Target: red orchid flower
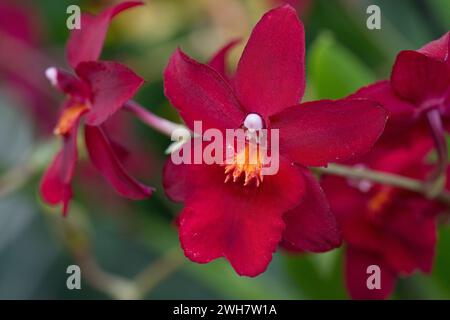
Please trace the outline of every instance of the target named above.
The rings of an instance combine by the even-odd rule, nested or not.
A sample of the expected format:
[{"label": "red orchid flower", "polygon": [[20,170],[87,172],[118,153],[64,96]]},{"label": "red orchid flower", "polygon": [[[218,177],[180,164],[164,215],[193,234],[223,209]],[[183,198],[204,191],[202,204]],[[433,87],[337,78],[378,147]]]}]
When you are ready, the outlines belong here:
[{"label": "red orchid flower", "polygon": [[84,130],[86,146],[92,163],[122,196],[132,199],[142,199],[151,195],[152,189],[136,181],[126,173],[115,152],[114,146],[110,141],[103,128],[104,122],[121,108],[137,91],[144,81],[132,71],[120,63],[107,61],[96,61],[100,54],[110,20],[124,10],[142,4],[141,2],[124,2],[106,10],[97,16],[83,14],[81,19],[82,29],[73,31],[67,45],[67,57],[70,65],[75,70],[75,75],[53,68],[47,69],[47,76],[54,86],[66,94],[67,98],[63,105],[59,120],[53,133],[62,137],[63,141],[62,149],[56,156],[43,177],[40,188],[43,199],[50,204],[63,204],[63,214],[67,213],[69,201],[72,197],[71,183],[77,159],[77,135],[80,123],[83,117],[85,122]]},{"label": "red orchid flower", "polygon": [[[255,27],[240,60],[235,76],[229,81],[213,68],[195,61],[178,49],[171,57],[164,74],[165,94],[180,113],[189,128],[194,130],[193,121],[201,120],[204,129],[215,128],[223,132],[227,129],[248,128],[247,123],[249,119],[270,130],[278,128],[280,139],[280,166],[277,174],[260,178],[260,168],[245,162],[241,165],[234,163],[233,179],[230,179],[230,168],[215,164],[174,164],[170,158],[166,163],[163,183],[167,194],[172,200],[186,203],[178,219],[180,241],[186,256],[194,262],[205,263],[224,256],[239,275],[256,276],[266,269],[274,252],[281,241],[288,243],[293,247],[315,252],[327,251],[340,245],[341,239],[339,229],[318,183],[306,167],[311,166],[324,166],[333,161],[350,158],[368,151],[382,132],[386,121],[386,113],[377,103],[364,99],[328,100],[299,104],[305,89],[304,50],[304,28],[294,9],[287,5],[267,12]],[[235,149],[236,157],[242,156],[241,152]]]},{"label": "red orchid flower", "polygon": [[422,113],[434,109],[438,109],[441,114],[445,116],[450,108],[449,100],[450,78],[449,68],[450,64],[449,51],[450,53],[450,32],[448,32],[439,39],[429,43],[417,51],[409,50],[400,52],[397,57],[392,72],[390,80],[381,81],[368,86],[358,91],[356,95],[363,96],[382,102],[385,107],[390,111],[391,115],[395,120],[404,121],[408,118],[417,120]]},{"label": "red orchid flower", "polygon": [[[345,275],[347,290],[353,299],[386,299],[394,289],[396,279],[401,276],[408,275],[417,269],[427,272],[431,272],[436,242],[436,216],[442,208],[438,204],[415,193],[384,185],[377,185],[365,180],[355,180],[332,176],[324,176],[322,182],[322,186],[330,202],[331,208],[336,215],[341,226],[345,245]],[[377,170],[406,176],[418,179],[425,179],[430,173],[430,166],[423,160],[432,148],[431,140],[417,140],[412,144],[407,143],[408,146],[389,150],[378,144],[358,165]],[[367,285],[368,267],[373,265],[379,266],[381,274],[381,289],[369,289]]]},{"label": "red orchid flower", "polygon": [[401,131],[407,131],[422,137],[430,134],[427,127],[430,126],[440,156],[446,160],[447,154],[443,130],[450,130],[450,31],[438,39],[429,43],[417,51],[407,50],[399,53],[394,64],[390,80],[378,82],[363,88],[350,97],[360,97],[372,99],[381,103],[390,113],[390,118],[395,121],[397,127],[390,127],[393,138]]}]

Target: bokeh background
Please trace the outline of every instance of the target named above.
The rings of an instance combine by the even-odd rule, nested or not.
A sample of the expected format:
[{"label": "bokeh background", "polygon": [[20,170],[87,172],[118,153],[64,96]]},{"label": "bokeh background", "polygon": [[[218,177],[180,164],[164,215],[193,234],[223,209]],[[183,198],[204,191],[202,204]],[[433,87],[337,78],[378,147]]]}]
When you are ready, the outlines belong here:
[{"label": "bokeh background", "polygon": [[[51,88],[44,76],[44,70],[50,66],[65,67],[64,48],[68,36],[66,7],[71,4],[79,4],[84,11],[97,12],[115,1],[23,0],[0,0],[0,299],[56,298],[60,299],[123,298],[175,299],[347,299],[343,284],[341,250],[319,255],[294,255],[280,251],[275,254],[267,272],[254,279],[238,277],[223,259],[206,265],[193,264],[182,255],[173,221],[180,207],[171,203],[165,196],[161,184],[161,172],[170,140],[123,113],[109,121],[117,138],[131,151],[125,166],[143,181],[156,187],[157,191],[151,199],[139,202],[128,201],[117,196],[88,163],[81,144],[81,157],[74,184],[75,196],[68,218],[62,218],[58,209],[48,207],[41,202],[38,193],[39,179],[59,143],[51,133],[63,97]],[[291,0],[305,24],[307,44],[307,99],[343,97],[365,84],[388,77],[396,54],[402,49],[415,49],[440,36],[450,29],[450,0]],[[241,45],[232,50],[229,61],[232,69],[235,65],[252,27],[266,10],[283,2],[276,0],[147,0],[145,6],[127,11],[113,21],[102,58],[118,60],[125,63],[148,81],[135,98],[155,113],[175,121],[181,121],[163,96],[162,71],[171,53],[178,46],[197,59],[206,62],[215,51],[232,39],[242,38]],[[450,299],[450,229],[444,223],[439,235],[439,244],[433,273],[429,276],[419,275],[400,280],[393,299]],[[66,285],[66,267],[72,264],[80,265],[82,270],[82,290],[67,290]],[[366,27],[366,7],[371,4],[379,4],[382,14],[382,29],[370,31]]]}]

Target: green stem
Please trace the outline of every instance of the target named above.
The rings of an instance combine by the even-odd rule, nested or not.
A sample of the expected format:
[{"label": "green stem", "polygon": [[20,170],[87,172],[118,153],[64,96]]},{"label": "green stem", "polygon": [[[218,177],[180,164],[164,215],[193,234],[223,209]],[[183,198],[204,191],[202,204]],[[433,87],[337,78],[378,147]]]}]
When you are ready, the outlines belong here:
[{"label": "green stem", "polygon": [[[428,197],[427,189],[422,181],[398,175],[373,170],[364,168],[347,166],[336,164],[330,164],[325,168],[319,167],[314,169],[314,171],[324,174],[328,174],[357,179],[365,179],[373,182],[396,187],[418,193],[422,194],[426,197]],[[450,194],[444,190],[443,190],[433,198],[443,203],[450,206]]]},{"label": "green stem", "polygon": [[21,163],[14,167],[9,169],[0,176],[0,198],[5,197],[15,192],[23,186],[33,177],[44,169],[51,161],[53,156],[56,152],[58,146],[53,139],[48,141],[39,143],[31,151],[29,156],[25,162]]},{"label": "green stem", "polygon": [[34,173],[35,170],[28,165],[23,164],[13,168],[0,177],[0,198],[5,197],[19,189],[25,184]]}]

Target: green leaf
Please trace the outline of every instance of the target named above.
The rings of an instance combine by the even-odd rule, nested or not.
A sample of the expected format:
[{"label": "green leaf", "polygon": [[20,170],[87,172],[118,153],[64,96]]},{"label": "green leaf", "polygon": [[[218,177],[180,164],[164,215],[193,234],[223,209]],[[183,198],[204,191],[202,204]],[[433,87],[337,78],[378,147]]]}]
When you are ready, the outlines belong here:
[{"label": "green leaf", "polygon": [[443,27],[444,31],[450,29],[450,1],[446,0],[429,0],[429,5],[431,8],[431,10],[439,23]]},{"label": "green leaf", "polygon": [[336,42],[332,34],[328,32],[324,32],[314,42],[309,52],[308,71],[309,82],[313,85],[316,98],[321,99],[335,99],[344,97],[361,87],[375,81],[375,77],[371,71],[354,55],[344,47]]},{"label": "green leaf", "polygon": [[29,120],[24,115],[19,106],[10,99],[7,95],[0,91],[0,150],[4,150],[0,154],[0,169],[6,169],[15,166],[20,163],[23,163],[27,158],[32,147],[33,139],[32,125]]},{"label": "green leaf", "polygon": [[440,229],[439,233],[437,251],[435,261],[434,269],[432,275],[432,277],[436,285],[445,293],[445,297],[439,297],[448,299],[450,296],[450,272],[449,274],[450,267],[450,229],[448,225],[443,225]]},{"label": "green leaf", "polygon": [[286,255],[285,259],[288,272],[291,278],[296,286],[298,291],[308,299],[343,299],[347,298],[343,284],[342,257],[341,259],[342,252],[341,248],[328,253],[307,255],[307,254]]}]

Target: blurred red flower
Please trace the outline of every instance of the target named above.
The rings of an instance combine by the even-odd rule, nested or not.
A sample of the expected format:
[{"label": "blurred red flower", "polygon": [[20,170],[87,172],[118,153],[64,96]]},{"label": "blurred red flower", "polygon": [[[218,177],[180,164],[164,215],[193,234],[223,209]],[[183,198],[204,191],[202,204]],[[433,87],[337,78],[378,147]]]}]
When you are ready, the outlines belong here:
[{"label": "blurred red flower", "polygon": [[[442,208],[437,203],[427,199],[418,194],[389,186],[374,184],[367,180],[347,179],[335,176],[325,176],[322,181],[322,186],[330,202],[331,208],[341,226],[345,245],[345,275],[347,290],[353,299],[384,299],[392,293],[398,276],[408,275],[417,269],[427,272],[431,272],[436,242],[436,216]],[[429,175],[432,168],[425,161],[425,157],[433,148],[430,140],[415,140],[414,143],[405,143],[405,146],[388,149],[379,144],[356,165],[363,167],[423,180]],[[380,266],[381,276],[381,288],[370,290],[367,285],[368,274],[367,268],[372,265]]]},{"label": "blurred red flower", "polygon": [[213,128],[221,130],[242,128],[244,121],[251,114],[257,114],[267,130],[279,129],[280,143],[280,167],[277,175],[265,176],[263,182],[258,170],[247,164],[232,172],[234,182],[228,183],[230,171],[221,165],[191,164],[175,165],[169,158],[164,171],[164,186],[167,194],[174,201],[184,202],[185,206],[178,219],[180,241],[187,257],[198,263],[205,263],[220,257],[226,257],[239,275],[256,276],[266,269],[277,246],[282,241],[293,247],[316,252],[329,250],[340,245],[341,237],[334,217],[331,213],[321,188],[306,167],[311,166],[324,166],[333,161],[350,158],[368,151],[382,132],[386,121],[386,113],[378,104],[364,99],[351,99],[335,101],[326,100],[299,104],[305,89],[304,62],[304,28],[294,9],[288,5],[267,12],[255,27],[240,60],[235,76],[230,81],[223,77],[222,62],[211,66],[196,62],[178,49],[172,56],[164,73],[165,94],[180,113],[189,128],[193,130],[193,121],[201,120],[204,129]]},{"label": "blurred red flower", "polygon": [[43,44],[44,23],[37,8],[30,1],[19,1],[1,0],[0,6],[0,85],[6,87],[8,93],[20,101],[19,106],[27,106],[21,111],[32,116],[36,121],[40,133],[49,133],[54,119],[53,112],[54,98],[43,75],[49,59],[42,50]]},{"label": "blurred red flower", "polygon": [[442,115],[448,115],[450,111],[450,59],[449,55],[450,43],[450,32],[448,32],[439,39],[431,42],[417,51],[409,50],[400,52],[393,67],[391,78],[392,87],[398,96],[412,103],[415,107],[417,112],[426,112],[432,109],[438,109]]},{"label": "blurred red flower", "polygon": [[[326,176],[323,180],[322,185],[330,201],[331,207],[341,225],[346,246],[346,260],[345,267],[347,288],[352,298],[361,299],[382,299],[388,297],[393,291],[398,276],[411,274],[417,268],[427,273],[431,271],[436,239],[436,227],[435,216],[443,209],[439,205],[415,193],[402,190],[393,187],[377,185],[365,180],[350,180],[338,177]],[[450,77],[449,60],[450,32],[433,42],[416,51],[402,51],[398,55],[389,80],[377,82],[361,89],[348,98],[365,98],[377,101],[388,110],[390,118],[386,125],[386,129],[374,148],[361,162],[352,164],[376,170],[403,175],[421,180],[428,180],[432,174],[432,166],[425,163],[425,157],[433,148],[431,137],[435,138],[438,151],[446,154],[446,150],[438,145],[445,141],[440,123],[440,116],[444,117],[444,124],[448,124],[449,93]],[[368,277],[367,267],[371,265],[378,265],[381,269],[381,290],[369,290],[365,283]],[[438,112],[439,117],[428,118],[431,111]],[[428,128],[430,123],[432,128],[432,137]]]},{"label": "blurred red flower", "polygon": [[136,181],[126,173],[116,153],[118,149],[109,139],[103,128],[104,122],[122,107],[124,103],[131,99],[144,81],[132,71],[120,63],[108,61],[96,61],[100,55],[110,20],[124,10],[143,4],[139,2],[124,2],[108,9],[97,16],[82,14],[82,29],[73,31],[67,45],[67,58],[76,75],[51,67],[47,71],[47,76],[55,87],[67,95],[59,120],[53,132],[63,138],[63,148],[56,156],[44,176],[41,183],[41,193],[45,201],[51,204],[63,203],[63,214],[67,213],[68,205],[72,195],[71,183],[77,159],[77,134],[81,119],[85,117],[85,124],[84,129],[86,146],[92,163],[100,172],[122,196],[132,199],[142,199],[151,195],[152,189]]},{"label": "blurred red flower", "polygon": [[[427,130],[426,115],[433,111],[443,118],[444,126],[448,131],[450,123],[450,60],[449,56],[450,46],[450,32],[446,32],[440,39],[433,41],[416,51],[408,50],[400,52],[397,57],[393,68],[390,80],[378,82],[363,88],[351,97],[362,97],[378,101],[390,112],[390,118],[397,124],[388,128],[393,137],[403,131],[421,136],[430,136]],[[432,121],[436,122],[435,116]]]}]

